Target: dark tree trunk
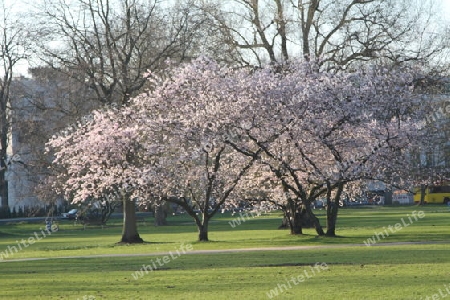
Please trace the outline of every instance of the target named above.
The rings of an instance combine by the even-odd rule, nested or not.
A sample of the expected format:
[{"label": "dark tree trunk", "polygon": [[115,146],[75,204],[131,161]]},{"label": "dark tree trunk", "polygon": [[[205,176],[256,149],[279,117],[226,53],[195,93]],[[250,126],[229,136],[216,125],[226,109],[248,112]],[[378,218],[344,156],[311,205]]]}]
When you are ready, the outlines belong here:
[{"label": "dark tree trunk", "polygon": [[124,197],[123,204],[123,226],[121,243],[143,243],[143,241],[140,237],[137,230],[136,216],[135,207],[135,202],[127,199],[127,197]]},{"label": "dark tree trunk", "polygon": [[291,225],[291,234],[294,235],[299,235],[303,234],[302,229],[302,214],[298,211],[294,213],[290,223]]},{"label": "dark tree trunk", "polygon": [[422,184],[421,184],[420,188],[420,192],[421,192],[419,205],[424,205],[425,203],[425,197],[427,186],[428,185]]},{"label": "dark tree trunk", "polygon": [[335,232],[336,228],[337,217],[338,213],[338,207],[339,207],[336,203],[332,202],[328,205],[327,210],[327,229],[326,236],[334,237],[336,236]]},{"label": "dark tree trunk", "polygon": [[285,215],[289,224],[290,232],[293,235],[297,235],[302,234],[302,221],[301,206],[299,205],[300,201],[296,199],[289,198],[287,203]]},{"label": "dark tree trunk", "polygon": [[176,198],[168,198],[170,199],[165,199],[165,200],[176,204],[181,206],[194,220],[197,226],[198,232],[198,240],[201,241],[209,241],[208,234],[208,225],[209,219],[213,217],[214,213],[210,214],[208,214],[207,209],[204,208],[202,211],[202,217],[200,218],[199,216],[192,206],[183,198],[180,199]]},{"label": "dark tree trunk", "polygon": [[5,179],[5,170],[0,170],[0,198],[1,200],[0,207],[5,207],[5,208],[9,206],[8,193],[8,184],[6,180]]},{"label": "dark tree trunk", "polygon": [[301,223],[303,228],[315,228],[314,223],[310,216],[307,212],[303,204],[301,207],[300,213]]},{"label": "dark tree trunk", "polygon": [[288,214],[283,208],[283,213],[284,213],[282,221],[282,224],[277,228],[280,229],[286,229],[290,227],[289,222],[289,217],[286,215]]},{"label": "dark tree trunk", "polygon": [[307,212],[306,211],[302,205],[293,215],[293,217],[291,217],[291,212],[288,212],[284,211],[284,215],[283,219],[282,224],[279,228],[280,229],[290,228],[290,233],[294,235],[301,234],[303,234],[303,228],[315,228],[314,223]]},{"label": "dark tree trunk", "polygon": [[312,223],[318,235],[321,236],[325,235],[325,234],[318,218],[316,217],[311,208],[311,204],[310,202],[306,202],[304,207],[305,207],[306,212],[311,220]]},{"label": "dark tree trunk", "polygon": [[303,205],[298,205],[299,201],[293,202],[288,204],[289,209],[287,208],[283,208],[284,215],[283,219],[282,224],[278,229],[290,228],[290,233],[294,235],[303,234],[303,228],[314,228],[315,224]]},{"label": "dark tree trunk", "polygon": [[344,185],[343,183],[339,183],[337,187],[336,193],[334,199],[332,199],[331,195],[331,191],[332,191],[329,183],[327,183],[327,229],[326,236],[335,237],[336,233],[335,234],[339,205],[339,201],[342,194],[343,188],[344,190]]},{"label": "dark tree trunk", "polygon": [[164,209],[164,204],[162,203],[158,204],[156,204],[154,208],[155,220],[155,226],[163,226],[167,225],[166,214],[165,210]]},{"label": "dark tree trunk", "polygon": [[[0,190],[0,196],[1,200],[0,207],[8,207],[9,203],[8,198],[8,184],[6,180],[6,171],[7,167],[6,163],[7,155],[6,151],[7,147],[7,126],[2,126],[0,134]],[[1,116],[2,120],[0,120],[0,124],[7,121],[6,119],[3,119],[4,116]],[[0,116],[2,114],[0,111]]]},{"label": "dark tree trunk", "polygon": [[117,203],[113,201],[105,200],[103,206],[102,204],[101,213],[101,222],[106,225],[107,222],[114,211],[117,205]]},{"label": "dark tree trunk", "polygon": [[208,223],[207,221],[205,222],[199,226],[198,227],[199,236],[198,240],[201,241],[209,241],[208,234]]},{"label": "dark tree trunk", "polygon": [[[6,180],[7,160],[7,152],[9,136],[11,130],[9,109],[10,103],[10,91],[12,80],[14,61],[17,56],[4,49],[2,44],[2,49],[1,54],[5,56],[3,58],[5,63],[8,59],[12,59],[9,64],[4,64],[2,70],[3,71],[0,87],[0,187],[1,207],[9,207],[8,192],[8,184]],[[8,43],[14,41],[11,38]],[[2,36],[6,39],[6,35]]]}]

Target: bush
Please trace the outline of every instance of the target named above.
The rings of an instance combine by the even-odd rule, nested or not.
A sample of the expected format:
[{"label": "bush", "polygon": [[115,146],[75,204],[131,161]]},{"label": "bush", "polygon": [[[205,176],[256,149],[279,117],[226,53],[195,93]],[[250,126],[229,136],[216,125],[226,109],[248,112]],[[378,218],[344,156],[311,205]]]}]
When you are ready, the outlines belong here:
[{"label": "bush", "polygon": [[23,218],[24,216],[24,212],[22,208],[23,207],[19,207],[17,216],[20,218]]},{"label": "bush", "polygon": [[16,209],[14,206],[12,213],[11,214],[11,218],[17,218],[17,214]]},{"label": "bush", "polygon": [[4,219],[11,218],[11,214],[10,210],[8,206],[4,206],[0,207],[0,219]]}]

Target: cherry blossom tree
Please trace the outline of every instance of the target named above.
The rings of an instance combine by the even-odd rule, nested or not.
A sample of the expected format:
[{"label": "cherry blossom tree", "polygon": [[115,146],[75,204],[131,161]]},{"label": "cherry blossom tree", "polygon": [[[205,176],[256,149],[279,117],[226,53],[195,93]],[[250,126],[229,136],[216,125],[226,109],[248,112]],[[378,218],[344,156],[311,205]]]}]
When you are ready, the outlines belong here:
[{"label": "cherry blossom tree", "polygon": [[[253,106],[253,115],[246,118],[253,121],[247,128],[236,128],[248,143],[244,146],[240,141],[229,143],[242,154],[251,153],[257,149],[262,151],[260,163],[272,172],[274,178],[281,183],[281,189],[277,194],[284,193],[284,197],[277,197],[287,206],[293,209],[290,213],[292,233],[301,233],[300,221],[294,218],[301,216],[299,209],[304,209],[311,218],[318,234],[325,234],[320,223],[311,209],[312,202],[320,197],[327,197],[327,235],[334,236],[339,201],[345,185],[350,182],[366,179],[391,180],[397,167],[396,161],[403,159],[402,149],[405,149],[420,136],[420,128],[417,123],[426,111],[426,103],[421,95],[414,93],[413,86],[414,77],[408,72],[374,68],[351,73],[341,73],[319,72],[313,64],[293,64],[286,67],[278,77],[280,84],[270,92],[269,97],[259,98],[257,103]],[[259,176],[259,173],[250,173],[250,176]],[[252,111],[249,106],[246,111]]]},{"label": "cherry blossom tree", "polygon": [[[151,201],[170,201],[183,207],[194,219],[198,227],[200,241],[208,241],[208,222],[226,202],[234,200],[233,191],[240,179],[258,158],[258,150],[253,156],[242,156],[225,143],[228,135],[227,128],[245,116],[239,109],[239,99],[250,99],[259,93],[250,89],[250,71],[235,71],[221,67],[207,59],[200,59],[190,64],[176,69],[162,82],[150,82],[156,89],[132,99],[129,106],[116,109],[94,112],[88,120],[50,141],[49,145],[55,153],[53,164],[59,174],[55,181],[54,188],[60,188],[73,203],[86,201],[91,198],[101,198],[112,193],[122,195],[126,212],[134,209],[134,200],[143,203]],[[132,215],[125,213],[122,242],[133,242],[140,241]],[[261,87],[266,87],[261,81]]]},{"label": "cherry blossom tree", "polygon": [[124,217],[122,236],[121,242],[128,243],[137,243],[142,242],[137,230],[135,215],[135,203],[140,195],[138,186],[143,176],[141,167],[144,163],[139,143],[140,130],[135,124],[130,122],[132,117],[127,110],[110,109],[102,111],[95,111],[89,116],[55,136],[48,142],[49,152],[55,154],[52,166],[54,170],[54,176],[49,179],[55,190],[73,203],[82,203],[93,199],[104,199],[115,195],[123,201]]},{"label": "cherry blossom tree", "polygon": [[208,241],[208,222],[220,209],[230,205],[230,202],[239,201],[233,192],[241,179],[259,157],[259,150],[251,155],[243,156],[226,143],[230,134],[229,129],[237,123],[243,123],[247,115],[241,110],[240,101],[250,101],[261,94],[265,87],[261,84],[261,91],[253,88],[252,74],[246,70],[234,71],[203,57],[189,64],[174,70],[163,83],[152,83],[157,88],[152,92],[135,98],[130,108],[136,112],[139,119],[146,120],[142,143],[149,149],[157,147],[162,155],[154,160],[150,172],[155,176],[147,176],[149,191],[156,198],[174,203],[182,207],[194,220],[198,228],[200,241]]},{"label": "cherry blossom tree", "polygon": [[[201,241],[208,241],[208,222],[220,209],[244,199],[268,200],[278,204],[288,213],[292,234],[302,234],[301,215],[310,217],[319,236],[326,234],[310,205],[320,197],[327,197],[327,235],[334,236],[339,202],[346,184],[366,179],[390,180],[396,176],[406,148],[423,134],[418,120],[423,117],[427,106],[421,95],[414,92],[413,84],[414,78],[409,71],[373,68],[351,73],[335,73],[321,71],[313,64],[305,62],[254,70],[233,70],[203,57],[190,63],[173,69],[164,80],[145,73],[154,89],[131,100],[129,106],[116,110],[95,113],[87,123],[68,133],[51,141],[50,145],[57,150],[54,163],[67,170],[61,180],[74,202],[83,201],[89,197],[99,197],[112,191],[124,194],[126,209],[134,207],[133,201],[170,201],[183,207],[196,223]],[[138,239],[136,230],[131,227],[131,236],[124,233],[123,242]]]},{"label": "cherry blossom tree", "polygon": [[[419,95],[415,94],[412,87],[413,78],[409,72],[374,68],[354,73],[334,74],[330,72],[319,72],[314,64],[300,63],[252,71],[235,71],[219,66],[213,61],[203,59],[177,70],[170,79],[149,96],[139,100],[146,108],[134,109],[154,114],[141,119],[162,120],[157,127],[166,128],[160,141],[176,136],[177,145],[168,147],[172,149],[191,149],[184,153],[178,153],[173,157],[200,157],[199,152],[213,156],[202,158],[206,162],[217,163],[217,153],[223,152],[235,156],[225,146],[255,161],[260,168],[247,173],[252,179],[243,181],[238,189],[241,198],[249,198],[261,193],[268,199],[277,199],[290,215],[292,233],[301,233],[301,209],[306,212],[320,235],[324,234],[322,227],[311,209],[311,203],[319,197],[328,197],[327,235],[334,235],[339,200],[346,183],[358,180],[376,178],[382,180],[385,175],[380,166],[398,156],[398,150],[407,146],[418,129],[411,120],[418,120],[424,111],[424,103]],[[179,193],[178,204],[191,201]],[[170,164],[178,167],[177,172],[173,172],[167,178],[177,178],[173,174],[181,173],[178,164]],[[264,193],[263,185],[269,181],[273,184]],[[180,180],[176,180],[167,186],[175,187]],[[174,195],[178,192],[170,191],[161,194]],[[186,140],[194,143],[195,147],[190,148]],[[202,209],[206,212],[205,200]],[[245,192],[251,193],[246,197]]]},{"label": "cherry blossom tree", "polygon": [[40,51],[39,58],[46,65],[62,74],[60,77],[67,78],[89,88],[89,94],[80,96],[75,100],[97,108],[102,105],[127,105],[132,98],[146,90],[148,81],[142,74],[149,68],[154,72],[165,72],[167,58],[177,62],[188,61],[213,46],[209,42],[207,48],[203,42],[205,33],[211,33],[210,27],[201,13],[190,5],[190,1],[175,2],[156,0],[104,0],[100,1],[92,0],[46,0],[36,4],[38,9],[36,15],[40,17],[33,24],[36,35],[41,38],[33,40]]}]

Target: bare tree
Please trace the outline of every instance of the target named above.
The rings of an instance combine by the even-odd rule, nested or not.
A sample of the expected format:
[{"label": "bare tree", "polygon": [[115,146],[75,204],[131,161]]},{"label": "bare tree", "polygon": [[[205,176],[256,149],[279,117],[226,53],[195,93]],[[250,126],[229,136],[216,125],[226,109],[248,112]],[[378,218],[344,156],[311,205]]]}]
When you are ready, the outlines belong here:
[{"label": "bare tree", "polygon": [[107,0],[97,1],[91,0],[85,1],[47,0],[43,12],[45,16],[45,38],[40,46],[43,51],[43,58],[50,66],[76,74],[81,82],[88,82],[95,93],[95,97],[103,103],[108,104],[114,103],[125,104],[142,89],[147,80],[143,76],[149,69],[153,72],[165,68],[167,58],[183,60],[187,57],[190,37],[197,24],[191,24],[188,10],[177,14],[175,19],[172,9],[159,0],[129,0],[121,1]]},{"label": "bare tree", "polygon": [[439,21],[433,22],[438,14],[439,9],[432,1],[386,0],[347,0],[343,1],[327,0],[230,0],[215,2],[215,12],[209,7],[204,9],[215,16],[217,26],[227,38],[224,42],[239,49],[244,63],[262,65],[268,62],[280,62],[301,56],[307,59],[318,59],[322,67],[330,70],[334,69],[338,70],[369,61],[388,61],[396,64],[411,61],[429,61],[444,50],[443,26],[437,28]]},{"label": "bare tree", "polygon": [[[172,64],[176,64],[181,62],[190,61],[201,55],[214,58],[218,61],[230,64],[236,64],[239,60],[239,55],[234,49],[223,42],[226,38],[221,30],[217,28],[215,19],[212,14],[205,14],[205,8],[209,1],[205,2],[204,6],[197,5],[196,0],[181,0],[173,2],[173,6],[165,4],[160,27],[156,29],[159,33],[160,38],[157,42],[154,38],[148,38],[148,44],[153,50],[155,43],[159,43],[159,48],[164,50],[163,59],[169,58]],[[143,61],[150,61],[155,58],[143,57]],[[153,67],[152,72],[159,71]],[[164,46],[170,42],[170,47]],[[154,56],[155,51],[149,53]],[[212,2],[209,7],[213,9]],[[163,63],[162,67],[167,67]],[[166,3],[162,1],[158,3]]]},{"label": "bare tree", "polygon": [[11,129],[11,87],[16,66],[23,60],[27,59],[29,51],[29,46],[27,42],[29,40],[28,33],[19,22],[20,18],[16,16],[2,3],[1,12],[0,35],[0,57],[1,67],[0,72],[1,76],[0,81],[0,195],[2,207],[8,207],[9,203],[8,198],[8,184],[5,177],[9,162],[8,163],[7,150],[9,143],[9,136]]}]

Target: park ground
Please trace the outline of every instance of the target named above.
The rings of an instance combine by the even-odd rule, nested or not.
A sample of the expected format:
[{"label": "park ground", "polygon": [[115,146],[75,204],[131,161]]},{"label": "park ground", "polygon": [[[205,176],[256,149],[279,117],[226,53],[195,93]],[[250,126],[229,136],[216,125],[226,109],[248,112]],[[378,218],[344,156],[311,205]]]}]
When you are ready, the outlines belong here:
[{"label": "park ground", "polygon": [[[313,229],[305,229],[302,236],[291,236],[288,230],[277,229],[281,222],[281,212],[254,214],[220,214],[211,221],[210,242],[196,242],[196,228],[192,220],[185,215],[168,217],[169,226],[154,227],[150,217],[139,220],[139,232],[146,243],[138,245],[120,245],[116,243],[120,238],[122,220],[113,218],[105,228],[76,225],[69,221],[59,221],[59,230],[50,234],[46,232],[44,223],[28,222],[17,222],[0,225],[0,277],[0,299],[187,299],[425,299],[439,299],[450,298],[450,210],[445,205],[430,206],[386,207],[375,206],[341,209],[338,221],[337,238],[317,237]],[[316,213],[325,225],[325,212],[320,210]]]}]

